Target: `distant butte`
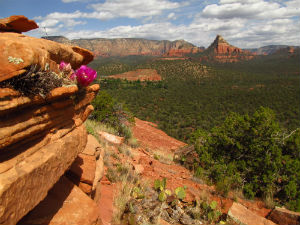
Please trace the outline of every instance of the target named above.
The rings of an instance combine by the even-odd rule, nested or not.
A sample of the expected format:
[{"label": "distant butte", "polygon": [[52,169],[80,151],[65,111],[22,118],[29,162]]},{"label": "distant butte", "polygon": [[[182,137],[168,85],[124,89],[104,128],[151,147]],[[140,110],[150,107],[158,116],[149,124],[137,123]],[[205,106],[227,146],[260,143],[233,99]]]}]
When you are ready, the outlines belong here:
[{"label": "distant butte", "polygon": [[234,62],[242,60],[248,60],[253,58],[255,56],[251,52],[244,50],[229,44],[221,35],[217,35],[215,39],[211,45],[204,51],[203,55],[204,56],[200,58],[201,61],[205,61],[210,60],[221,62]]}]

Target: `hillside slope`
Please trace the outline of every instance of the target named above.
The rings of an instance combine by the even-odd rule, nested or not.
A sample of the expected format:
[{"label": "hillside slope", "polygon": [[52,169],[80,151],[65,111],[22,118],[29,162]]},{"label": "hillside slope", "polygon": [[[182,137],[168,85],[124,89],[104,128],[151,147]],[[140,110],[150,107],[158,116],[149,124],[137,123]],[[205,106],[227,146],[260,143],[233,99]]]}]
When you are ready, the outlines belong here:
[{"label": "hillside slope", "polygon": [[186,54],[193,53],[197,53],[203,51],[203,49],[199,48],[192,44],[183,40],[178,40],[172,41],[164,40],[160,41],[156,40],[150,40],[135,38],[125,38],[107,39],[103,38],[89,39],[78,39],[70,40],[62,36],[50,36],[42,38],[66,44],[76,45],[87,49],[93,52],[95,56],[100,56],[104,57],[115,56],[140,55],[144,55],[161,56],[165,55],[170,56],[182,56]]}]

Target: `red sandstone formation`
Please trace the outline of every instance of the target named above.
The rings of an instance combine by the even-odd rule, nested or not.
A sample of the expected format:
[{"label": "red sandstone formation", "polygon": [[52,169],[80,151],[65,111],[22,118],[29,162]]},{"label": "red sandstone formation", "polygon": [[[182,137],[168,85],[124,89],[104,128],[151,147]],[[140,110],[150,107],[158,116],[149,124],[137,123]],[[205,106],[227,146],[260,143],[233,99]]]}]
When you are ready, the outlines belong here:
[{"label": "red sandstone formation", "polygon": [[[86,182],[91,186],[92,191],[96,193],[98,189],[96,184],[101,176],[101,163],[100,156],[86,156],[81,154],[77,157],[80,152],[85,152],[87,141],[87,132],[83,123],[93,110],[91,102],[99,90],[99,85],[88,86],[84,90],[75,85],[54,88],[46,95],[36,92],[34,96],[28,96],[12,88],[10,78],[14,78],[14,82],[19,79],[18,75],[28,71],[30,67],[36,65],[44,71],[57,72],[60,61],[70,62],[74,69],[92,60],[93,56],[90,51],[77,47],[65,45],[42,39],[34,38],[19,33],[34,28],[36,24],[23,16],[15,16],[1,20],[0,45],[0,172],[0,224],[14,225],[27,214],[39,216],[25,224],[70,224],[79,225],[83,224],[90,225],[100,224],[97,205],[93,200],[83,193],[82,189],[89,191]],[[84,165],[79,168],[71,166],[77,176],[84,170],[83,176],[79,178],[79,188],[62,177],[75,160],[75,164],[84,161]],[[35,208],[42,201],[42,207]],[[56,75],[49,73],[50,77]],[[32,87],[36,82],[32,81]]]},{"label": "red sandstone formation", "polygon": [[63,60],[71,64],[72,68],[75,69],[79,67],[83,64],[87,64],[93,60],[93,54],[89,51],[76,46],[70,46],[47,40],[26,36],[22,34],[12,33],[0,33],[0,60],[1,64],[0,71],[0,82],[8,79],[23,73],[32,65],[38,65],[38,68],[44,69],[48,67],[51,71],[58,72],[58,64]]},{"label": "red sandstone formation", "polygon": [[38,26],[35,21],[31,20],[28,20],[28,18],[24,16],[20,15],[16,15],[18,16],[12,16],[2,19],[0,19],[0,32],[13,32],[20,33],[25,32],[38,28]]},{"label": "red sandstone formation", "polygon": [[189,54],[195,54],[201,52],[203,52],[203,48],[195,47],[191,47],[193,48],[185,48],[175,49],[171,49],[163,56],[170,57],[183,57]]},{"label": "red sandstone formation", "polygon": [[237,47],[230,45],[222,36],[218,35],[214,41],[204,52],[206,56],[202,57],[201,57],[200,61],[205,60],[203,61],[210,60],[214,60],[220,62],[234,62],[242,60],[247,60],[251,59],[255,56],[254,55],[248,51],[243,50]]}]

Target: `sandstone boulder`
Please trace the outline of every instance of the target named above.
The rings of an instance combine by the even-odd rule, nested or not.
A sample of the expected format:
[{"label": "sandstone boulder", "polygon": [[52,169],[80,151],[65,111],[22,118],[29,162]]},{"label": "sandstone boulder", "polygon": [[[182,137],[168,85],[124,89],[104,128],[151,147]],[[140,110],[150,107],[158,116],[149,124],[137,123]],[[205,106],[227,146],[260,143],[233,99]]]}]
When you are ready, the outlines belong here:
[{"label": "sandstone boulder", "polygon": [[268,218],[269,219],[276,223],[280,225],[300,225],[300,213],[298,212],[294,212],[283,208],[277,207],[275,207],[275,208],[271,213]]},{"label": "sandstone boulder", "polygon": [[43,224],[52,225],[98,225],[102,224],[99,215],[99,209],[94,201],[87,196],[76,186],[66,178],[62,177],[54,186],[49,192],[46,198],[18,223],[18,225],[45,225]]},{"label": "sandstone boulder", "polygon": [[123,142],[124,144],[124,137],[121,137],[111,134],[108,133],[103,131],[99,131],[98,133],[100,138],[101,139],[107,143],[114,146],[120,146]]},{"label": "sandstone boulder", "polygon": [[231,220],[238,224],[249,225],[277,225],[271,221],[266,219],[266,218],[256,215],[256,214],[249,210],[244,206],[238,203],[234,202],[233,203],[230,209],[229,208],[228,214],[229,220]]},{"label": "sandstone boulder", "polygon": [[57,43],[49,40],[36,38],[14,33],[0,33],[0,82],[6,80],[23,73],[32,65],[37,65],[40,69],[44,70],[48,69],[55,72],[58,72],[58,65],[62,60],[71,64],[72,68],[76,69],[83,64],[87,64],[93,60],[93,54],[89,51],[76,46],[71,46]]},{"label": "sandstone boulder", "polygon": [[27,17],[20,15],[15,15],[2,19],[0,19],[0,32],[13,32],[20,33],[25,32],[38,28],[38,26],[35,21],[31,20],[30,21]]}]

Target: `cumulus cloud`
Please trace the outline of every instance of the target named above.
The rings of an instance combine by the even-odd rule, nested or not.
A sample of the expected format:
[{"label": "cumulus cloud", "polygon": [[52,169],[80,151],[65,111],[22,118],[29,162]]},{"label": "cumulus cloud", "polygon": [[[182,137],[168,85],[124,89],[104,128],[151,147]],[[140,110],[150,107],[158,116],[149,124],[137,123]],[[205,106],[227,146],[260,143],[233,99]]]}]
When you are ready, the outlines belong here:
[{"label": "cumulus cloud", "polygon": [[300,1],[298,0],[287,1],[281,4],[275,2],[260,0],[220,0],[219,4],[214,4],[208,5],[204,8],[202,12],[203,16],[216,18],[221,19],[239,18],[256,19],[265,19],[278,18],[282,18],[299,15],[300,11],[299,7]]},{"label": "cumulus cloud", "polygon": [[[300,45],[300,35],[299,31],[300,23],[299,19],[300,11],[300,0],[277,1],[255,0],[230,0],[206,1],[206,6],[200,7],[198,1],[191,0],[187,1],[190,5],[186,8],[187,4],[180,3],[169,0],[107,0],[103,3],[95,4],[91,4],[89,8],[91,12],[80,11],[78,10],[71,13],[53,12],[44,17],[37,17],[36,19],[40,20],[39,25],[47,28],[48,35],[64,35],[71,39],[80,38],[120,38],[124,37],[137,38],[156,39],[160,40],[165,39],[171,40],[184,39],[193,43],[199,46],[208,46],[213,40],[217,34],[220,34],[232,44],[242,48],[255,47],[271,44],[283,44]],[[135,19],[138,25],[117,26],[110,28],[99,30],[93,30],[88,27],[84,30],[76,30],[74,26],[85,24],[88,19],[99,19],[104,20],[115,19],[118,17],[124,17]],[[196,15],[187,19],[190,12],[183,11],[187,9],[194,9],[193,4],[196,4],[199,10]]]},{"label": "cumulus cloud", "polygon": [[103,3],[95,4],[91,4],[90,7],[98,13],[98,18],[103,19],[108,19],[120,17],[135,18],[140,18],[150,16],[160,15],[164,10],[168,10],[173,9],[180,7],[180,4],[176,2],[172,2],[167,0],[138,0],[140,1],[132,0],[107,0]]}]

